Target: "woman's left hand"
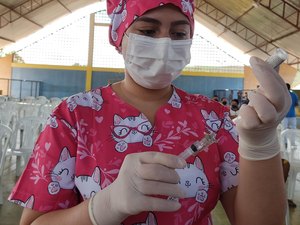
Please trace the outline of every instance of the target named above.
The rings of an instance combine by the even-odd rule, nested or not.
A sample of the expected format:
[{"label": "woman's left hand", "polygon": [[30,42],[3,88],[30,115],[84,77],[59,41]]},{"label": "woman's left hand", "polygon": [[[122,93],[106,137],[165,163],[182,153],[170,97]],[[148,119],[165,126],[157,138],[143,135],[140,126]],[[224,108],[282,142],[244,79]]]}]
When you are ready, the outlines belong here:
[{"label": "woman's left hand", "polygon": [[260,85],[258,89],[249,93],[249,105],[242,105],[239,111],[239,115],[235,121],[237,125],[237,129],[239,134],[239,151],[241,156],[246,159],[255,160],[261,160],[271,158],[279,153],[280,148],[277,136],[277,127],[287,113],[291,104],[291,98],[285,83],[283,79],[279,75],[270,65],[258,58],[252,57],[250,61],[253,71]]}]

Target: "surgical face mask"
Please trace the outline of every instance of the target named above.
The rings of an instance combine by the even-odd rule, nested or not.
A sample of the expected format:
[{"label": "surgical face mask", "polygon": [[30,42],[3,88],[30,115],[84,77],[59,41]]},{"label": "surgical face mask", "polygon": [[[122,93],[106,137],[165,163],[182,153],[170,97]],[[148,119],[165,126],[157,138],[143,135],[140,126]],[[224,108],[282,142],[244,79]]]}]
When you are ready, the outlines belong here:
[{"label": "surgical face mask", "polygon": [[141,35],[129,33],[127,47],[124,58],[125,60],[125,66],[129,74],[136,83],[148,89],[160,89],[166,87],[179,76],[182,70],[190,61],[191,56],[190,51],[192,41],[191,39],[185,40],[172,40],[169,38],[153,38]]},{"label": "surgical face mask", "polygon": [[233,105],[231,106],[231,110],[236,111],[240,108],[237,107],[239,106]]}]

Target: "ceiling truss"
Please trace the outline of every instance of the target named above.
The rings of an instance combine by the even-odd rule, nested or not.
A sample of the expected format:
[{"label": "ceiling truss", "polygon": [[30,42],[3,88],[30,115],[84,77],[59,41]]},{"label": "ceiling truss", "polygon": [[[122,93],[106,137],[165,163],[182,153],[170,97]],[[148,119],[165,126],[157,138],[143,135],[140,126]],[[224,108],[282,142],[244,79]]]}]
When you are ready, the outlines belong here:
[{"label": "ceiling truss", "polygon": [[24,18],[29,21],[35,24],[36,25],[41,27],[42,26],[33,21],[25,17],[26,15],[43,6],[55,0],[29,0],[27,1],[12,9],[11,9],[6,6],[9,10],[6,12],[0,15],[0,29],[17,20],[20,18]]},{"label": "ceiling truss", "polygon": [[280,17],[293,26],[298,30],[300,29],[300,17],[299,19],[300,14],[300,10],[291,4],[284,0],[278,2],[278,0],[262,0],[257,3],[257,4],[269,10],[275,14]]},{"label": "ceiling truss", "polygon": [[[210,3],[204,0],[197,1],[196,9],[210,18],[220,24],[225,28],[222,34],[227,31],[231,31],[245,41],[251,44],[254,48],[244,53],[248,53],[256,49],[258,49],[268,55],[271,55],[278,46],[274,42],[278,40],[293,34],[299,32],[299,10],[290,4],[284,1],[278,4],[278,0],[263,0],[256,3],[259,4],[271,11],[298,29],[288,34],[273,40],[269,40],[256,32],[248,28],[240,22],[239,23],[240,18],[255,8],[255,6],[253,6],[240,16],[236,19],[226,14]],[[300,68],[300,57],[297,56],[290,52],[289,52],[289,57],[287,61],[288,65],[297,65],[298,69]],[[286,11],[293,12],[288,14],[287,15]],[[277,5],[273,4],[277,1]],[[297,19],[295,21],[295,14]]]}]

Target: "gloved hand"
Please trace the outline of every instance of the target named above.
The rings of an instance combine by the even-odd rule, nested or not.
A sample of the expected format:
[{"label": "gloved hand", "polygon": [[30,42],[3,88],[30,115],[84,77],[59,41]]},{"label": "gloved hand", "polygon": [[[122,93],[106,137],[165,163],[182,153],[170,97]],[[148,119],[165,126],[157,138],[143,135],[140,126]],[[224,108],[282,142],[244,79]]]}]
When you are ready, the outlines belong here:
[{"label": "gloved hand", "polygon": [[184,194],[178,183],[180,178],[174,169],[184,168],[186,164],[184,160],[174,155],[158,152],[143,152],[139,153],[130,154],[126,156],[120,170],[117,178],[111,185],[97,193],[92,201],[92,208],[95,219],[99,224],[109,224],[107,220],[104,220],[102,213],[97,213],[105,203],[103,200],[103,190],[108,196],[108,198],[111,215],[108,215],[116,220],[111,224],[118,224],[128,216],[137,214],[144,211],[177,211],[181,206],[178,201],[171,201],[166,198],[157,197],[156,195],[165,196],[173,196],[179,198],[183,198]]},{"label": "gloved hand", "polygon": [[242,157],[249,160],[262,160],[271,158],[278,154],[280,150],[280,147],[277,135],[277,127],[287,113],[291,104],[291,98],[285,83],[279,75],[270,65],[258,58],[252,57],[250,61],[253,71],[260,85],[256,91],[251,92],[248,96],[250,100],[248,105],[244,105],[240,108],[239,115],[235,121],[239,136],[239,152]]}]

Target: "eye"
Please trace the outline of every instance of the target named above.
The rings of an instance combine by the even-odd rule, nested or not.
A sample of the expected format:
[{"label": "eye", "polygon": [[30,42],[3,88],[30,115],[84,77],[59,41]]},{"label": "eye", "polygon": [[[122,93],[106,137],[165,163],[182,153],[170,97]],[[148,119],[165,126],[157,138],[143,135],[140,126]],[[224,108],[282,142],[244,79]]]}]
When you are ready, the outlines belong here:
[{"label": "eye", "polygon": [[196,178],[196,183],[202,182],[200,183],[203,185],[205,185],[205,182],[203,178],[199,177]]},{"label": "eye", "polygon": [[138,30],[140,34],[141,34],[145,36],[154,37],[156,33],[156,31],[152,29],[141,29],[139,30]]},{"label": "eye", "polygon": [[188,38],[187,35],[187,33],[185,32],[173,31],[175,32],[171,32],[171,39],[174,40],[183,40]]},{"label": "eye", "polygon": [[149,126],[147,125],[142,125],[141,128],[141,130],[146,131],[150,130],[149,129]]},{"label": "eye", "polygon": [[119,136],[125,136],[129,131],[129,129],[125,127],[117,127],[119,128],[115,128],[115,133]]},{"label": "eye", "polygon": [[141,124],[138,128],[138,130],[142,132],[146,132],[150,130],[151,126],[148,122],[146,123]]},{"label": "eye", "polygon": [[66,171],[66,175],[70,174],[69,173],[69,170],[65,168],[66,169],[62,169],[57,173],[60,175],[65,171]]}]

